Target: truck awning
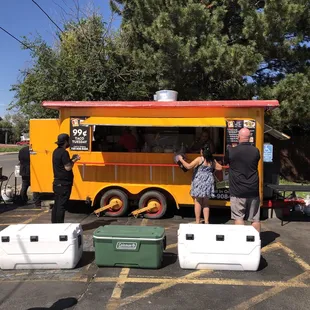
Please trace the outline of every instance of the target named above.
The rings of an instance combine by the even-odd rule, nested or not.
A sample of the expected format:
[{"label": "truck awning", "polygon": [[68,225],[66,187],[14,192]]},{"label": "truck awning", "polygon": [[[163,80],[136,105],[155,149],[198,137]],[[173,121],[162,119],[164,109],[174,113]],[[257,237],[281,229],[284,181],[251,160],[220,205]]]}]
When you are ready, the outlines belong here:
[{"label": "truck awning", "polygon": [[266,124],[264,126],[264,133],[267,134],[268,134],[279,140],[289,140],[291,137],[277,130]]},{"label": "truck awning", "polygon": [[83,125],[95,125],[116,126],[120,126],[149,127],[226,127],[226,122],[224,118],[148,118],[114,117],[88,117],[83,123]]},{"label": "truck awning", "polygon": [[44,101],[41,106],[52,109],[73,108],[103,108],[107,109],[112,108],[133,108],[154,109],[159,109],[175,107],[180,108],[213,108],[265,108],[265,110],[271,110],[280,106],[278,100],[224,100],[222,101],[170,101],[166,102],[156,101]]}]

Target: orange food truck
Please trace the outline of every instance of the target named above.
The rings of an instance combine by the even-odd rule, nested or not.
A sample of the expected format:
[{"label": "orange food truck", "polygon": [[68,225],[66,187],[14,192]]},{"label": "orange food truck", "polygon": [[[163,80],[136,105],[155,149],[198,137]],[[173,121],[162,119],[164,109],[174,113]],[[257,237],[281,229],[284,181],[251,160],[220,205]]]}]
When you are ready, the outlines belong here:
[{"label": "orange food truck", "polygon": [[[81,159],[74,167],[74,181],[71,199],[84,201],[94,208],[95,213],[113,217],[127,215],[132,211],[133,216],[142,213],[147,218],[155,219],[163,217],[170,206],[193,206],[193,200],[190,194],[192,171],[185,172],[174,162],[175,152],[185,153],[188,161],[198,157],[200,138],[204,136],[213,145],[215,157],[219,162],[223,162],[227,147],[238,145],[238,131],[245,126],[251,131],[251,141],[263,155],[264,135],[264,115],[267,110],[272,110],[280,105],[277,100],[260,100],[238,101],[228,100],[226,101],[150,101],[132,102],[128,101],[114,102],[109,101],[95,102],[59,102],[47,101],[42,103],[43,107],[59,110],[59,119],[31,119],[30,124],[31,162],[31,179],[32,191],[42,193],[51,193],[53,180],[52,153],[56,146],[55,142],[59,133],[68,133],[70,137],[70,155],[79,154]],[[216,173],[217,184],[216,197],[210,200],[210,207],[229,207],[228,169]],[[259,164],[260,186],[260,196],[263,203],[263,159]]]}]

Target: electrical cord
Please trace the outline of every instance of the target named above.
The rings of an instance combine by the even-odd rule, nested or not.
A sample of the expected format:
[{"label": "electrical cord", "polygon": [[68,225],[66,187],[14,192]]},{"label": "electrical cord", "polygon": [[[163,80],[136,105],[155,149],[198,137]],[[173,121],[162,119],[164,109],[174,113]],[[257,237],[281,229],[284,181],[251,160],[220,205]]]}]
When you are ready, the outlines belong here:
[{"label": "electrical cord", "polygon": [[32,51],[34,51],[31,47],[24,43],[9,32],[2,27],[0,25],[0,29],[6,33],[21,44],[28,49]]},{"label": "electrical cord", "polygon": [[54,25],[58,28],[61,33],[63,33],[63,31],[52,19],[43,9],[36,1],[32,0],[31,1],[43,12]]}]

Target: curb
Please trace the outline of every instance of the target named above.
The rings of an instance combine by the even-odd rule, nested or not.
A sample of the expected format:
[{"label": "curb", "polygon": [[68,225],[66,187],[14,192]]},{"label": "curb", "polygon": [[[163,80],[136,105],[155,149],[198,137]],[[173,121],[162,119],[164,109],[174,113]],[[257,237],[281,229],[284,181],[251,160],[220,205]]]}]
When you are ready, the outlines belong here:
[{"label": "curb", "polygon": [[1,151],[0,156],[9,155],[15,155],[20,153],[18,152],[2,152]]}]

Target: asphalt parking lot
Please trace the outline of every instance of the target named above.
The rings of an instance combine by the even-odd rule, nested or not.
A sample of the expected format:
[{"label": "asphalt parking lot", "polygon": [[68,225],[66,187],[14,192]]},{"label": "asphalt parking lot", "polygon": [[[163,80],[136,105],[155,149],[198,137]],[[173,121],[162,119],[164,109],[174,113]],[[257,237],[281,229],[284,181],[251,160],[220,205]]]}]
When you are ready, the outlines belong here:
[{"label": "asphalt parking lot", "polygon": [[[310,245],[309,241],[310,227],[306,218],[298,218],[282,226],[277,218],[269,219],[263,222],[262,243],[262,259],[258,272],[245,272],[194,270],[182,270],[179,266],[177,255],[177,230],[180,223],[188,223],[194,220],[191,214],[183,218],[179,216],[160,220],[153,220],[129,218],[96,218],[93,214],[72,211],[66,213],[66,222],[82,222],[84,233],[84,251],[82,259],[75,270],[34,270],[0,271],[0,309],[123,309],[291,309],[309,309],[310,281]],[[163,267],[158,270],[151,270],[120,268],[98,268],[94,262],[94,251],[91,233],[100,225],[153,225],[166,227],[167,243]],[[50,223],[50,212],[31,206],[16,208],[12,206],[7,207],[0,205],[0,230],[13,223]],[[211,223],[229,223],[229,214],[223,210],[215,210],[211,216]]]}]

